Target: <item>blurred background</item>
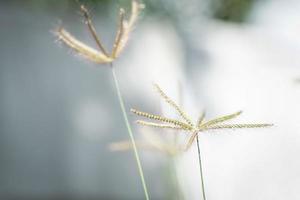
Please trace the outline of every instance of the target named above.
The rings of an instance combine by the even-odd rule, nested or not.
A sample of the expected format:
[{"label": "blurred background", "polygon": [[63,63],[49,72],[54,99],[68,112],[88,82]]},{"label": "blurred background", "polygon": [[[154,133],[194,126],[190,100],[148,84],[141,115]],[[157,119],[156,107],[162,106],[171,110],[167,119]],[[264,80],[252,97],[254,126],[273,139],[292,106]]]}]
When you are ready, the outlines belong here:
[{"label": "blurred background", "polygon": [[[127,110],[134,108],[171,117],[178,117],[169,106],[163,103],[152,87],[153,82],[158,82],[167,94],[182,105],[195,120],[204,109],[210,118],[243,110],[243,114],[236,122],[275,123],[274,127],[266,129],[207,132],[200,135],[207,200],[275,200],[283,199],[296,200],[300,198],[300,125],[299,121],[300,79],[300,0],[294,0],[144,0],[145,8],[127,47],[115,64]],[[108,147],[110,143],[129,139],[122,116],[109,67],[105,65],[96,65],[81,58],[65,46],[58,44],[52,31],[60,24],[82,41],[95,46],[79,12],[79,5],[77,1],[33,0],[0,0],[0,195],[0,199],[86,199],[144,199],[143,192],[132,151],[112,152]],[[194,145],[191,150],[174,158],[173,167],[178,183],[177,188],[173,187],[174,177],[169,173],[170,157],[164,152],[139,150],[151,199],[201,199],[201,192],[196,149]],[[106,46],[111,48],[117,26],[118,8],[130,9],[130,0],[89,0],[84,2],[91,11],[96,28]],[[141,141],[143,129],[134,123],[136,117],[129,114],[136,139]],[[150,129],[159,138],[165,133]]]}]

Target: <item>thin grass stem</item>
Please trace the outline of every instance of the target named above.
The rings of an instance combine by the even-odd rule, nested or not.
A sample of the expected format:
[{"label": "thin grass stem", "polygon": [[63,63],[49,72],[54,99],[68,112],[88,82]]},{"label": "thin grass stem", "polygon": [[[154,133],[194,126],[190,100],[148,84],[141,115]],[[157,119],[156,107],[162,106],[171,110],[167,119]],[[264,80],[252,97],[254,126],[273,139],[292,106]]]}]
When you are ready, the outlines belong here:
[{"label": "thin grass stem", "polygon": [[197,138],[196,136],[197,142],[198,154],[199,162],[200,174],[201,178],[201,182],[202,192],[203,200],[206,200],[205,190],[204,181],[202,166],[201,154],[199,140],[198,135],[197,133]]},{"label": "thin grass stem", "polygon": [[125,107],[123,97],[122,97],[118,81],[112,62],[110,65],[112,70],[113,77],[116,89],[119,102],[122,112],[123,116],[127,129],[130,139],[132,144],[135,157],[139,173],[143,188],[146,200],[149,200],[149,196],[146,183],[145,181],[143,169],[141,163],[138,152],[135,140],[133,134],[131,126],[129,122]]}]

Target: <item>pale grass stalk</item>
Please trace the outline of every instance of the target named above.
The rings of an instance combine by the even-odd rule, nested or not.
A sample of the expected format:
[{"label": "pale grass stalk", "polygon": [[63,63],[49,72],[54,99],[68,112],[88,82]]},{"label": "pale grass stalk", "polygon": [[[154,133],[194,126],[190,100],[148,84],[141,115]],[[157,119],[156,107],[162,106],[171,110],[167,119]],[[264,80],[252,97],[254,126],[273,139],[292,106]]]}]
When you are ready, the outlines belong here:
[{"label": "pale grass stalk", "polygon": [[198,133],[196,138],[197,144],[198,154],[199,168],[200,172],[201,184],[202,194],[203,200],[206,200],[205,189],[204,183],[204,179],[202,165],[201,153],[200,148],[199,140],[198,136],[199,138]]},{"label": "pale grass stalk", "polygon": [[133,134],[131,126],[129,122],[125,107],[123,98],[121,93],[117,76],[114,68],[112,63],[110,63],[112,71],[113,77],[118,98],[121,109],[126,126],[128,132],[132,145],[136,161],[139,173],[143,188],[146,200],[149,200],[149,196],[146,183],[145,181],[144,174],[140,159],[135,140]]},{"label": "pale grass stalk", "polygon": [[235,112],[235,113],[215,118],[211,120],[205,121],[205,111],[200,115],[197,122],[195,123],[192,122],[190,117],[185,113],[181,107],[177,105],[174,101],[169,98],[157,84],[154,84],[154,86],[160,95],[165,101],[167,103],[177,111],[179,115],[184,119],[182,120],[170,119],[170,118],[136,110],[135,109],[131,109],[132,112],[137,115],[146,118],[164,123],[165,124],[161,124],[155,123],[138,120],[138,123],[145,126],[150,126],[163,129],[170,128],[176,129],[180,131],[187,131],[191,135],[186,146],[185,150],[189,149],[193,143],[196,138],[197,143],[199,164],[201,180],[201,185],[203,200],[206,200],[204,180],[202,166],[201,154],[199,141],[198,134],[209,130],[226,129],[233,129],[256,128],[261,128],[273,126],[273,124],[260,123],[240,124],[224,124],[223,122],[233,119],[239,116],[243,112],[241,111]]},{"label": "pale grass stalk", "polygon": [[99,51],[89,46],[77,39],[67,31],[64,28],[60,27],[54,32],[57,36],[59,40],[76,52],[80,55],[93,62],[99,64],[105,63],[110,64],[117,93],[118,99],[124,119],[132,145],[138,169],[144,192],[146,200],[149,200],[149,196],[139,155],[137,149],[136,144],[124,105],[124,101],[120,91],[118,80],[112,63],[120,54],[123,50],[126,45],[129,38],[130,33],[132,30],[140,12],[143,8],[145,7],[136,0],[132,0],[132,6],[130,18],[127,20],[124,19],[125,10],[120,9],[118,30],[113,48],[112,53],[108,53],[102,43],[97,33],[88,10],[84,5],[81,5],[80,8],[82,12],[89,30],[99,49]]}]

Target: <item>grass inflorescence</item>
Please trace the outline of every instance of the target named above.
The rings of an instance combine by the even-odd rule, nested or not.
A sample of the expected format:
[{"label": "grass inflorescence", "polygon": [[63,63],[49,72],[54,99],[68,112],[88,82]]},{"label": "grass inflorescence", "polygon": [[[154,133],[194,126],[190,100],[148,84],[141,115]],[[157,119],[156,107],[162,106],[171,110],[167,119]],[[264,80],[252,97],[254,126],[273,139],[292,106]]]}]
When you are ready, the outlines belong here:
[{"label": "grass inflorescence", "polygon": [[131,112],[139,116],[155,121],[155,122],[141,120],[135,121],[139,124],[144,126],[148,126],[156,128],[169,129],[174,129],[190,133],[190,136],[185,147],[185,150],[188,150],[192,145],[196,137],[197,144],[199,163],[200,172],[201,178],[201,183],[203,198],[204,200],[206,199],[203,173],[201,155],[198,134],[209,130],[224,129],[233,129],[254,128],[258,128],[269,127],[273,125],[268,123],[254,123],[232,124],[225,124],[224,122],[228,121],[237,117],[243,112],[240,111],[227,115],[219,117],[209,120],[205,120],[205,112],[201,113],[196,123],[193,123],[191,117],[189,117],[183,109],[165,94],[165,92],[156,84],[154,84],[155,89],[157,90],[159,94],[165,101],[167,103],[176,110],[178,114],[183,120],[179,120],[153,114],[141,111],[135,109],[131,109]]},{"label": "grass inflorescence", "polygon": [[118,26],[111,52],[107,51],[97,33],[89,12],[87,8],[83,5],[79,6],[89,31],[96,44],[98,49],[92,47],[79,40],[65,29],[63,26],[59,26],[54,32],[58,39],[60,41],[68,47],[84,58],[96,64],[107,64],[111,69],[118,99],[130,141],[123,141],[111,144],[109,149],[116,151],[121,151],[131,149],[133,150],[137,166],[145,197],[146,200],[150,199],[137,147],[163,152],[170,156],[172,159],[177,155],[186,151],[191,148],[195,140],[197,141],[198,156],[201,179],[201,187],[204,200],[206,199],[200,147],[198,135],[210,130],[234,129],[257,128],[269,127],[273,124],[265,123],[226,123],[242,114],[242,110],[231,114],[218,117],[208,120],[205,117],[205,112],[201,113],[197,121],[193,121],[191,117],[174,101],[168,97],[158,84],[154,84],[154,87],[162,99],[176,111],[180,119],[175,119],[146,112],[135,109],[131,109],[132,114],[148,119],[147,121],[139,119],[135,122],[140,125],[162,129],[169,129],[175,132],[184,132],[188,134],[188,138],[183,147],[177,144],[177,139],[175,143],[167,143],[154,135],[150,134],[146,134],[146,141],[136,141],[134,137],[130,123],[127,114],[124,101],[121,93],[118,79],[113,63],[120,55],[123,51],[128,42],[131,33],[135,25],[140,13],[144,6],[136,0],[132,0],[131,11],[128,18],[126,18],[126,12],[122,7],[119,11],[119,15]]},{"label": "grass inflorescence", "polygon": [[77,39],[70,33],[61,26],[57,28],[54,32],[58,39],[60,41],[67,46],[73,50],[81,56],[88,60],[98,64],[108,64],[111,68],[117,94],[122,113],[127,129],[131,143],[133,147],[134,154],[136,161],[146,200],[149,200],[149,196],[143,170],[139,156],[135,141],[125,108],[125,104],[120,90],[119,83],[113,64],[113,61],[119,57],[128,42],[130,34],[138,18],[140,12],[145,6],[136,0],[132,0],[131,11],[129,19],[125,19],[125,11],[122,7],[119,11],[119,18],[118,29],[116,34],[115,39],[111,53],[108,52],[101,41],[100,37],[97,33],[89,12],[87,8],[83,5],[80,6],[80,9],[89,30],[91,34],[99,49],[95,49],[89,46]]}]

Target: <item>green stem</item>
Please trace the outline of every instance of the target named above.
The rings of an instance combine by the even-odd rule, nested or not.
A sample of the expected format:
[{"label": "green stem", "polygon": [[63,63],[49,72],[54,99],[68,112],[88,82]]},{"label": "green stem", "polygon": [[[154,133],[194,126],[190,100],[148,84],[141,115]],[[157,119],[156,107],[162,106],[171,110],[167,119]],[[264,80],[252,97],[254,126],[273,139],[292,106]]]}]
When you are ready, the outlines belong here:
[{"label": "green stem", "polygon": [[146,184],[142,167],[138,152],[135,141],[132,131],[131,126],[129,122],[125,107],[124,102],[124,101],[121,94],[117,77],[113,66],[111,62],[111,67],[115,85],[119,102],[123,115],[124,120],[127,128],[130,139],[132,144],[135,157],[139,173],[141,181],[143,186],[145,197],[146,200],[149,200],[149,197],[147,188]]},{"label": "green stem", "polygon": [[204,183],[204,179],[202,169],[201,155],[199,141],[198,134],[196,138],[197,140],[198,156],[199,160],[199,164],[200,172],[201,180],[202,192],[203,200],[206,200],[205,191]]}]

